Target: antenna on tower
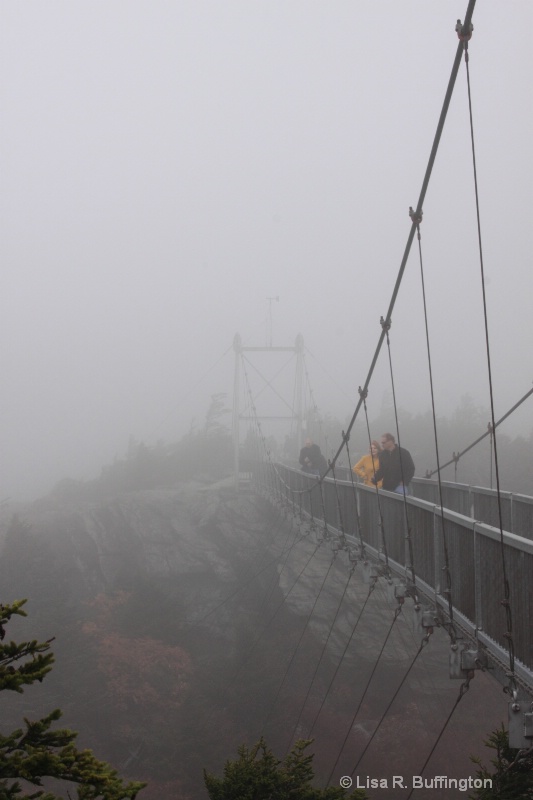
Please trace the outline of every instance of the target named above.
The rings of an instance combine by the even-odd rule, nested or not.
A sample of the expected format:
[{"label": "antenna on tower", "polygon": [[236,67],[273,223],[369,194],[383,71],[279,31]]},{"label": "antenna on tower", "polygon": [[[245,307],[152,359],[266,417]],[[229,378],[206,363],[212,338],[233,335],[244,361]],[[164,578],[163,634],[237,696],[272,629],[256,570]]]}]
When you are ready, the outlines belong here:
[{"label": "antenna on tower", "polygon": [[279,295],[274,297],[267,297],[269,304],[268,324],[267,335],[267,345],[272,347],[272,302],[274,301],[279,302]]}]

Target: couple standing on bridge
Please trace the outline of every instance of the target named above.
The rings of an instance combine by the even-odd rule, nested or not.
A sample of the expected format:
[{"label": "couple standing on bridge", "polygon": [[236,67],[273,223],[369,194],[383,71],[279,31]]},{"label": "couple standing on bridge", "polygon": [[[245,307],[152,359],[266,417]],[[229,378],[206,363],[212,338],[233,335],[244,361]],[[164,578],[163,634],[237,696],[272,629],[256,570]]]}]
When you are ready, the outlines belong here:
[{"label": "couple standing on bridge", "polygon": [[[353,467],[353,471],[361,478],[366,485],[373,486],[401,494],[409,494],[409,484],[414,475],[415,467],[413,460],[408,450],[397,445],[394,436],[389,433],[384,433],[381,438],[381,442],[372,441],[370,451]],[[299,462],[303,471],[318,477],[324,475],[327,470],[327,463],[318,445],[308,438],[300,452]]]},{"label": "couple standing on bridge", "polygon": [[383,433],[380,442],[372,441],[369,453],[364,455],[353,468],[353,472],[359,476],[367,486],[373,486],[404,495],[410,494],[409,485],[414,475],[415,467],[413,460],[409,451],[397,444],[393,435],[389,433]]}]

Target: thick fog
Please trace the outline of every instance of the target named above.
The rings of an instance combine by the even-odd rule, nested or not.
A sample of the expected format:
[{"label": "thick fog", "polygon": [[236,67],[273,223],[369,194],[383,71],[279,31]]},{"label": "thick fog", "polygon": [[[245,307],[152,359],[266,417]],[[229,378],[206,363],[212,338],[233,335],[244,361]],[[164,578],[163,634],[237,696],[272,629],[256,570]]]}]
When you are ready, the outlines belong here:
[{"label": "thick fog", "polygon": [[[0,7],[1,108],[2,330],[1,495],[35,497],[64,477],[88,479],[127,448],[130,435],[147,443],[176,439],[203,420],[212,393],[233,392],[233,336],[239,331],[245,345],[291,345],[300,333],[309,352],[305,360],[319,410],[344,419],[351,416],[377,344],[410,229],[409,206],[416,206],[457,46],[456,19],[464,17],[467,0],[381,0],[375,3],[248,0],[125,1],[5,0]],[[533,3],[479,0],[474,16],[474,33],[469,49],[481,224],[496,415],[502,416],[532,385],[531,355],[533,142]],[[422,243],[437,409],[443,415],[453,410],[465,394],[484,407],[489,407],[487,370],[466,77],[462,63],[424,208]],[[398,404],[415,412],[429,408],[430,401],[418,252],[415,240],[392,320],[391,340]],[[376,414],[390,388],[385,350],[377,367],[367,403]],[[528,435],[533,426],[531,399],[504,430]],[[281,367],[259,362],[271,376]]]}]

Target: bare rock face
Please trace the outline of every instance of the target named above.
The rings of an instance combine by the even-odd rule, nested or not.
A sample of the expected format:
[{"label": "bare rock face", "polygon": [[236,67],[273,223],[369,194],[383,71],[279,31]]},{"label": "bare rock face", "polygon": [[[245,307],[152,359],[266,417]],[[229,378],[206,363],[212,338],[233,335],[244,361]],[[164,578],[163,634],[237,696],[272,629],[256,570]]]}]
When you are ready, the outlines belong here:
[{"label": "bare rock face", "polygon": [[268,515],[262,517],[253,495],[236,496],[229,482],[207,485],[192,482],[169,488],[127,492],[101,501],[73,499],[52,495],[18,509],[15,520],[5,512],[0,524],[2,528],[0,562],[3,567],[3,593],[9,593],[11,572],[17,597],[24,591],[32,600],[34,585],[20,586],[20,570],[12,568],[16,561],[28,563],[38,555],[42,570],[58,572],[69,586],[69,593],[83,599],[122,588],[129,588],[138,580],[154,580],[169,593],[187,590],[187,614],[190,620],[200,617],[239,581],[251,560],[268,550],[272,537]]},{"label": "bare rock face", "polygon": [[[95,678],[87,666],[79,623],[93,597],[141,588],[136,606],[151,637],[161,637],[170,646],[178,644],[191,653],[197,676],[183,718],[222,763],[246,737],[252,742],[263,720],[270,719],[269,734],[275,747],[284,748],[298,718],[298,735],[308,736],[312,720],[320,713],[316,737],[317,770],[327,775],[347,732],[353,737],[337,774],[349,774],[354,762],[353,752],[360,752],[379,723],[381,713],[408,670],[420,644],[409,602],[392,628],[396,605],[382,579],[372,588],[362,568],[353,569],[345,552],[334,553],[329,542],[320,542],[298,518],[282,513],[262,497],[244,491],[236,494],[229,481],[208,485],[191,481],[173,487],[121,493],[96,500],[55,494],[17,510],[18,519],[13,521],[4,509],[0,524],[0,601],[27,596],[30,615],[39,627],[39,607],[48,611],[36,638],[58,633],[58,694],[61,705],[69,695],[63,687],[75,665],[60,672],[62,658],[70,664],[80,655],[81,687]],[[422,760],[416,748],[404,741],[433,741],[439,720],[445,719],[459,689],[448,677],[449,640],[442,629],[434,633],[390,712],[390,721],[365,768],[369,775],[388,774],[383,765],[397,774],[416,774]],[[501,692],[488,685],[489,679],[479,674],[469,695],[479,694],[477,709],[463,737],[444,744],[433,774],[451,774],[448,763],[470,775],[469,753],[480,751],[482,738],[501,720]],[[216,731],[225,730],[232,747],[226,753]],[[135,617],[128,622],[136,637],[140,623]],[[154,737],[154,753],[160,748],[160,735]],[[98,725],[83,711],[85,724]],[[209,762],[205,753],[197,771]],[[76,721],[78,706],[68,710]],[[383,790],[384,800],[395,795]],[[184,763],[194,758],[188,750]]]}]

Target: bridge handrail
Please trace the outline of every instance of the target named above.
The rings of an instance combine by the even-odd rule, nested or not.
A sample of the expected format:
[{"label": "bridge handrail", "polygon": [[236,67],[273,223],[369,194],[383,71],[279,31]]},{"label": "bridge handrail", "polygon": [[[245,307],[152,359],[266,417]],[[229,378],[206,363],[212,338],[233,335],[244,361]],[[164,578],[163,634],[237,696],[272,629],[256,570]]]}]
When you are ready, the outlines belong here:
[{"label": "bridge handrail", "polygon": [[[409,495],[407,499],[411,545],[418,589],[446,613],[448,607],[443,574],[444,555],[443,550],[442,517],[445,522],[448,556],[451,575],[453,612],[462,628],[483,645],[505,675],[508,643],[506,637],[506,618],[502,607],[503,585],[501,578],[501,538],[499,528],[422,498]],[[375,488],[365,486],[347,481],[325,477],[320,488],[316,478],[286,465],[278,463],[272,466],[277,476],[279,489],[286,499],[317,519],[323,520],[330,531],[339,533],[341,517],[343,530],[350,545],[357,548],[361,537],[370,555],[382,562],[384,557]],[[503,544],[506,556],[506,568],[511,587],[511,603],[516,674],[529,694],[533,694],[533,633],[529,624],[529,588],[533,580],[533,539],[503,530]],[[404,578],[408,577],[409,552],[407,547],[403,496],[380,490],[379,494],[383,526],[387,537],[387,556],[393,572]]]},{"label": "bridge handrail", "polygon": [[[468,507],[470,511],[469,515],[480,521],[499,528],[498,492],[494,489],[457,483],[449,481],[442,481],[443,499],[445,505],[457,511],[464,512]],[[503,529],[528,539],[533,539],[533,497],[519,493],[500,491],[500,500],[503,519]],[[434,479],[413,478],[411,485],[415,496],[424,496],[429,491],[434,494],[433,500],[438,501],[438,484]]]}]

